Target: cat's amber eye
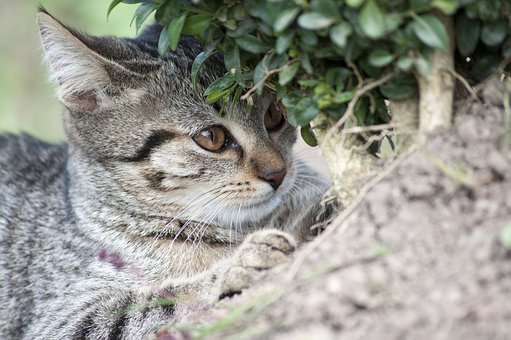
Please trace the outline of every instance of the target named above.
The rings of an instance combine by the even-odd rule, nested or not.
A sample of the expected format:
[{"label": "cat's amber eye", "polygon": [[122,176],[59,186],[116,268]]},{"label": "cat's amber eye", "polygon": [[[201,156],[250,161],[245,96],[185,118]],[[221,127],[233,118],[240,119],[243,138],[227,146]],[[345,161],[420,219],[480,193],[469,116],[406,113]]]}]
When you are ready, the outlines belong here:
[{"label": "cat's amber eye", "polygon": [[212,126],[202,130],[194,136],[193,135],[193,140],[200,146],[205,149],[209,151],[218,151],[224,147],[226,142],[226,132],[222,127],[218,126]]},{"label": "cat's amber eye", "polygon": [[276,130],[282,126],[284,122],[285,118],[285,108],[280,102],[276,104],[274,103],[271,104],[264,117],[264,125],[267,131],[272,131]]}]

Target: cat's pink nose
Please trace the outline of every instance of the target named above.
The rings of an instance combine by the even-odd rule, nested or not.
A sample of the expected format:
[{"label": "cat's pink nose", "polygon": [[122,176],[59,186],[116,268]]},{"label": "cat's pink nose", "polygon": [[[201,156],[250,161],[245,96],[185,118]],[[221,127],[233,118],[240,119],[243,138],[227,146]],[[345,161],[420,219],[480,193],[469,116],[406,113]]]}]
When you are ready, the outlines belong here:
[{"label": "cat's pink nose", "polygon": [[276,171],[265,171],[261,174],[260,178],[269,183],[275,191],[279,188],[283,181],[287,173],[286,169],[284,167],[284,169]]}]

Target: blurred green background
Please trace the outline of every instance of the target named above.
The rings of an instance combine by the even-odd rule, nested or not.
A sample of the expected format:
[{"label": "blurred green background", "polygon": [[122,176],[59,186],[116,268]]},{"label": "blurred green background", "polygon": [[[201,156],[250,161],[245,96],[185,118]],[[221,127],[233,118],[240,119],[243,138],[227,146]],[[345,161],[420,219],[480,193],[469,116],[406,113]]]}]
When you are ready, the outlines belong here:
[{"label": "blurred green background", "polygon": [[55,85],[48,81],[47,67],[42,62],[42,50],[35,21],[35,14],[39,5],[43,5],[51,14],[60,19],[64,23],[88,33],[99,35],[109,35],[132,36],[136,34],[134,27],[128,27],[135,9],[134,5],[121,4],[112,12],[107,20],[106,15],[110,0],[0,0],[0,134],[8,132],[14,133],[25,132],[47,141],[53,142],[62,141],[64,137],[61,119],[62,107],[58,102],[55,95]]}]

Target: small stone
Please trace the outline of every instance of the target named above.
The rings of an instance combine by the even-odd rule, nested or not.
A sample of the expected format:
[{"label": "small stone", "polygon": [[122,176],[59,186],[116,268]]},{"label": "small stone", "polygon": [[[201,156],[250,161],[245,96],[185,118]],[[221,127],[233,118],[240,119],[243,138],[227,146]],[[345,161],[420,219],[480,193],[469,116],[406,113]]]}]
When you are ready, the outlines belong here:
[{"label": "small stone", "polygon": [[511,170],[511,164],[509,164],[508,160],[500,153],[499,152],[494,150],[490,154],[488,158],[488,164],[491,169],[497,174],[503,178],[504,178],[508,177]]}]

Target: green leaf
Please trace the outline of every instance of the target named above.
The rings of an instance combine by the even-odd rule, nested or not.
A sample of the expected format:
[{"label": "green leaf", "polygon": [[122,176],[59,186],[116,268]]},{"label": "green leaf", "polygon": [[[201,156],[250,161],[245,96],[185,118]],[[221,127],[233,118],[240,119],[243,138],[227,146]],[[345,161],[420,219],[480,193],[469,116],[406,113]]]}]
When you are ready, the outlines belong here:
[{"label": "green leaf", "polygon": [[238,22],[237,21],[233,19],[230,19],[223,23],[223,25],[224,27],[231,31],[236,30]]},{"label": "green leaf", "polygon": [[264,78],[266,74],[267,70],[266,64],[266,60],[264,59],[257,64],[254,70],[253,79],[254,85],[260,83]]},{"label": "green leaf", "polygon": [[114,0],[110,3],[107,13],[107,17],[108,17],[111,11],[118,5],[123,1],[121,0]]},{"label": "green leaf", "polygon": [[283,86],[290,82],[295,76],[298,71],[300,67],[300,63],[298,62],[291,63],[293,64],[283,66],[283,67],[279,72],[279,79],[278,81],[281,86]]},{"label": "green leaf", "polygon": [[303,28],[309,30],[317,30],[326,28],[330,26],[336,20],[323,14],[318,12],[310,12],[306,13],[302,13],[298,19],[298,25]]},{"label": "green leaf", "polygon": [[508,32],[508,25],[505,19],[501,19],[501,20],[489,22],[485,22],[481,31],[481,40],[488,46],[497,46],[501,44],[505,39]]},{"label": "green leaf", "polygon": [[396,65],[398,68],[399,69],[403,71],[409,71],[414,64],[414,58],[406,55],[404,55],[398,58]]},{"label": "green leaf", "polygon": [[155,18],[158,23],[162,25],[164,25],[171,21],[171,20],[179,14],[180,8],[176,6],[174,1],[170,0],[171,1],[166,1],[162,4],[160,6],[157,10],[155,14]]},{"label": "green leaf", "polygon": [[377,49],[370,53],[368,59],[369,63],[373,66],[377,67],[381,67],[385,66],[389,64],[393,61],[394,57],[393,54],[386,50],[381,49]]},{"label": "green leaf", "polygon": [[278,15],[273,24],[273,27],[274,31],[278,33],[283,31],[288,27],[289,27],[298,14],[300,10],[300,9],[296,7],[294,8],[290,8],[283,11]]},{"label": "green leaf", "polygon": [[231,75],[227,74],[222,77],[217,79],[208,86],[208,87],[203,94],[207,96],[213,93],[214,93],[228,89],[234,85],[235,81]]},{"label": "green leaf", "polygon": [[403,21],[403,17],[401,14],[397,13],[390,13],[384,16],[385,28],[385,32],[386,34],[395,30],[401,25]]},{"label": "green leaf", "polygon": [[431,1],[432,0],[411,0],[409,1],[410,3],[411,9],[415,11],[416,10],[422,9],[428,5]]},{"label": "green leaf", "polygon": [[382,37],[385,33],[385,14],[380,8],[375,0],[369,0],[364,6],[360,12],[359,21],[362,31],[369,37],[373,39],[378,39]]},{"label": "green leaf", "polygon": [[396,76],[385,84],[379,87],[380,92],[388,99],[393,100],[397,100],[404,99],[410,97],[416,93],[417,84],[415,80],[412,75],[408,74],[401,74]]},{"label": "green leaf", "polygon": [[294,37],[294,32],[290,31],[284,33],[277,38],[275,46],[276,46],[276,51],[279,55],[280,54],[284,53],[290,46]]},{"label": "green leaf", "polygon": [[298,81],[299,85],[300,85],[304,87],[313,87],[320,83],[320,81],[316,79],[302,79]]},{"label": "green leaf", "polygon": [[358,125],[363,125],[366,120],[368,112],[368,106],[369,106],[367,97],[364,97],[356,103],[354,110],[354,116],[356,117]]},{"label": "green leaf", "polygon": [[421,76],[422,75],[426,75],[431,71],[432,67],[432,61],[426,56],[424,55],[420,55],[414,59],[414,63],[415,67]]},{"label": "green leaf", "polygon": [[253,31],[257,28],[256,22],[254,20],[250,19],[246,19],[238,23],[238,27],[234,30],[228,30],[227,32],[227,36],[235,38],[247,35]]},{"label": "green leaf", "polygon": [[122,2],[122,3],[129,4],[134,4],[143,2],[145,0],[113,0],[110,4],[107,13],[107,17],[108,17],[110,13],[116,6]]},{"label": "green leaf", "polygon": [[300,58],[301,64],[305,71],[310,74],[314,71],[313,70],[309,55],[305,52],[302,52],[300,56]]},{"label": "green leaf", "polygon": [[459,5],[458,0],[435,0],[430,4],[434,7],[438,9],[444,13],[448,15],[451,15],[455,13]]},{"label": "green leaf", "polygon": [[138,6],[130,23],[130,25],[135,21],[136,26],[136,30],[138,31],[142,25],[152,12],[156,10],[156,5],[150,2],[144,2]]},{"label": "green leaf", "polygon": [[271,48],[261,40],[256,37],[252,35],[247,35],[241,37],[235,38],[235,41],[238,46],[242,49],[251,53],[256,54],[268,52],[267,51]]},{"label": "green leaf", "polygon": [[192,65],[191,72],[192,83],[195,89],[197,87],[197,83],[199,79],[199,72],[202,67],[207,59],[212,55],[216,53],[216,51],[211,50],[211,51],[199,53],[194,60]]},{"label": "green leaf", "polygon": [[316,104],[312,98],[304,98],[298,102],[298,104],[296,107],[296,111],[294,115],[296,124],[302,127],[306,125],[316,117],[320,110],[316,106]]},{"label": "green leaf", "polygon": [[436,49],[447,50],[449,46],[449,38],[444,26],[440,20],[436,17],[432,15],[424,15],[420,16],[415,16],[413,21],[411,24],[412,29],[417,37],[425,44],[428,46]]},{"label": "green leaf", "polygon": [[203,32],[211,25],[212,19],[211,15],[207,14],[198,14],[192,15],[187,17],[182,29],[182,33],[188,35],[196,35]]},{"label": "green leaf", "polygon": [[162,30],[159,37],[158,46],[158,51],[160,54],[161,55],[165,54],[168,51],[169,47],[169,42],[167,30],[168,29],[168,25],[166,25]]},{"label": "green leaf", "polygon": [[184,23],[186,19],[186,13],[182,13],[179,17],[173,19],[169,24],[165,26],[160,35],[158,46],[158,50],[160,54],[164,54],[169,48],[174,51],[176,50]]},{"label": "green leaf", "polygon": [[333,99],[333,101],[335,104],[339,104],[346,103],[352,100],[354,96],[354,92],[352,91],[344,91],[346,92],[336,93]]},{"label": "green leaf", "polygon": [[314,32],[308,31],[301,31],[300,34],[300,39],[302,44],[302,48],[306,47],[311,47],[317,45],[318,41],[318,37]]},{"label": "green leaf", "polygon": [[475,51],[479,40],[480,34],[480,21],[476,19],[471,19],[467,17],[464,12],[456,17],[455,28],[456,42],[458,51],[464,56],[468,56]]},{"label": "green leaf", "polygon": [[318,142],[314,133],[310,126],[311,125],[309,125],[301,127],[300,131],[302,138],[306,143],[307,144],[312,147],[316,147],[318,144]]},{"label": "green leaf", "polygon": [[232,40],[227,38],[224,44],[224,63],[226,68],[228,72],[232,73],[233,69],[236,75],[239,75],[241,72],[241,67],[240,54],[238,46]]},{"label": "green leaf", "polygon": [[272,53],[268,56],[269,63],[268,61],[268,66],[266,66],[270,69],[274,69],[282,67],[288,63],[289,59],[287,55],[280,55]]},{"label": "green leaf", "polygon": [[329,34],[331,40],[338,46],[342,48],[346,47],[347,39],[353,32],[352,26],[345,22],[341,23],[336,25],[331,28]]},{"label": "green leaf", "polygon": [[210,105],[218,101],[218,100],[227,96],[231,93],[231,89],[227,89],[223,90],[220,90],[211,92],[210,94],[206,96],[206,104]]}]

